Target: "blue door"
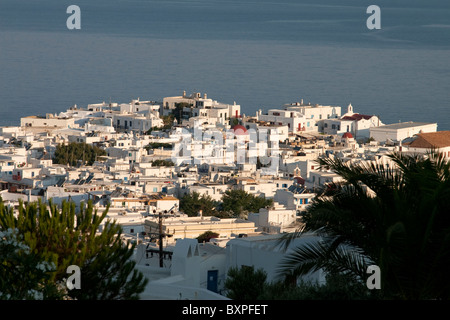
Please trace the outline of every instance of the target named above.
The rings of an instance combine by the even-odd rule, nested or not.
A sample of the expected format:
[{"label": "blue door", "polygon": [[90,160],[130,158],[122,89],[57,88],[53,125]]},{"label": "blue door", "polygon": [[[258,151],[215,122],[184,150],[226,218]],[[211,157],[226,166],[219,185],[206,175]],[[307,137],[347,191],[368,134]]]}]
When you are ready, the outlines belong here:
[{"label": "blue door", "polygon": [[209,290],[217,293],[218,291],[218,270],[208,270],[207,289]]}]

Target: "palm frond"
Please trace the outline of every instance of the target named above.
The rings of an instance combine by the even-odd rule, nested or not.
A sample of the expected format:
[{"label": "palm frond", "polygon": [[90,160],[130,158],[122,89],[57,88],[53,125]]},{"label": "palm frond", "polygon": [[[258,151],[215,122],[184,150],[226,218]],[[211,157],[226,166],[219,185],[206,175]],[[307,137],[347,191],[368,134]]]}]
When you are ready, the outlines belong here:
[{"label": "palm frond", "polygon": [[280,264],[278,271],[278,277],[294,276],[297,277],[313,273],[321,269],[327,272],[333,273],[338,272],[352,275],[355,278],[363,279],[368,266],[374,262],[359,248],[344,244],[335,245],[335,239],[329,237],[328,240],[320,240],[313,242],[307,243],[294,249],[289,253],[285,257]]}]

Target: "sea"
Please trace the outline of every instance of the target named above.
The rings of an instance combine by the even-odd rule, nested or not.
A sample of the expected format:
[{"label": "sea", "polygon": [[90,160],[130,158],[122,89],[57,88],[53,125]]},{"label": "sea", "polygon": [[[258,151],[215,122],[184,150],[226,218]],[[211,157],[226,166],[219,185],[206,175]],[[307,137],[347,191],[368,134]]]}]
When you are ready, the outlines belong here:
[{"label": "sea", "polygon": [[[242,113],[248,115],[302,100],[307,103],[340,106],[344,109],[351,103],[356,113],[377,115],[386,124],[408,121],[432,122],[438,124],[438,130],[450,130],[450,1],[446,0],[252,0],[45,0],[0,0],[0,126],[19,125],[21,117],[61,112],[74,105],[85,107],[90,103],[110,102],[127,103],[134,99],[161,101],[164,97],[199,92],[219,102],[240,104]],[[79,6],[80,29],[68,29],[67,22],[74,14],[66,9],[72,5]],[[367,22],[373,18],[380,22],[380,29],[369,29]],[[379,15],[367,10],[372,4],[379,7]]]}]

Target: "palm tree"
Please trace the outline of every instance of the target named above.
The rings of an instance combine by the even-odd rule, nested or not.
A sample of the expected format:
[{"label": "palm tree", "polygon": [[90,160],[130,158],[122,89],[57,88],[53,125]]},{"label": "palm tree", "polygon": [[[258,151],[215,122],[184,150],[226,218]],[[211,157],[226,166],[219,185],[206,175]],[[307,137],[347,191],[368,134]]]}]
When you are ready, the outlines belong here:
[{"label": "palm tree", "polygon": [[296,248],[282,263],[280,271],[285,277],[297,277],[321,269],[329,273],[342,273],[353,276],[355,280],[364,281],[368,276],[367,269],[369,265],[377,265],[381,272],[381,297],[389,299],[450,299],[450,276],[448,270],[450,262],[450,165],[443,155],[433,151],[424,156],[393,153],[388,156],[391,161],[391,166],[378,162],[344,163],[341,159],[329,158],[320,159],[321,166],[329,168],[345,179],[343,183],[329,185],[318,194],[303,219],[305,224],[302,229],[283,238],[285,246],[294,238],[306,232],[314,232],[322,239],[316,243]]}]

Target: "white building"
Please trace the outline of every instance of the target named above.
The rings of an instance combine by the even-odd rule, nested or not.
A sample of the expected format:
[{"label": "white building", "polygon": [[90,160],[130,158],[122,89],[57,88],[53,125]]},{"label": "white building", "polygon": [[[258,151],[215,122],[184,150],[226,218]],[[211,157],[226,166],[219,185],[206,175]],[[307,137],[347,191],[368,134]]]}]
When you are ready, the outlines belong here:
[{"label": "white building", "polygon": [[[252,267],[256,270],[261,269],[267,273],[267,282],[280,280],[278,273],[281,261],[292,253],[295,248],[302,245],[319,241],[320,237],[310,234],[306,234],[301,237],[294,239],[285,250],[279,243],[279,235],[267,235],[237,238],[229,240],[224,248],[210,243],[201,244],[195,239],[179,239],[174,247],[165,247],[163,253],[163,267],[158,267],[159,259],[158,246],[140,244],[137,248],[134,258],[137,263],[136,268],[143,273],[149,282],[145,290],[140,295],[141,300],[156,300],[160,299],[173,300],[183,299],[196,300],[228,300],[223,286],[230,268]],[[302,277],[303,280],[321,283],[325,282],[325,274],[320,270]]]},{"label": "white building", "polygon": [[5,127],[0,127],[0,135],[4,138],[9,138],[23,136],[26,134],[22,127],[18,126],[7,126]]},{"label": "white building", "polygon": [[149,282],[145,290],[140,295],[140,300],[157,300],[161,299],[168,300],[230,300],[220,293],[223,289],[226,272],[226,249],[209,243],[200,243],[195,239],[179,239],[174,247],[168,247],[164,248],[163,267],[159,267],[159,254],[157,246],[140,244],[137,248],[136,253],[134,258],[137,263],[135,268],[142,272]]},{"label": "white building", "polygon": [[[223,219],[211,216],[199,217],[168,217],[163,220],[163,232],[172,236],[165,239],[166,243],[164,244],[173,244],[177,239],[192,238],[192,239],[196,238],[207,231],[211,231],[219,234],[219,238],[226,238],[224,239],[235,237],[241,234],[251,234],[255,233],[256,227],[254,223],[246,220],[233,218]],[[159,225],[157,221],[150,220],[145,220],[145,226],[146,232],[150,234],[159,233]]]},{"label": "white building", "polygon": [[198,98],[195,103],[195,105],[192,109],[192,117],[198,117],[215,118],[219,124],[225,125],[231,117],[239,118],[241,116],[240,111],[240,105],[235,103],[231,105],[218,102],[215,100],[209,99],[205,94],[204,98]]},{"label": "white building", "polygon": [[[105,218],[102,222],[99,227],[99,231],[101,232],[108,220],[114,221],[122,227],[122,235],[133,242],[138,241],[144,239],[142,234],[145,230],[144,226],[145,218],[145,212],[141,212],[121,209],[109,208],[108,212]],[[98,212],[103,212],[104,208],[100,208]]]},{"label": "white building", "polygon": [[197,100],[201,98],[201,94],[199,93],[193,93],[192,95],[188,96],[187,96],[185,90],[181,96],[163,97],[162,115],[166,116],[172,113],[178,103],[186,103],[190,105],[195,106]]},{"label": "white building", "polygon": [[296,229],[300,225],[296,224],[297,218],[296,209],[288,209],[283,205],[276,202],[270,207],[261,208],[258,213],[249,213],[248,218],[249,221],[253,221],[258,230],[269,233],[281,233],[291,229]]},{"label": "white building", "polygon": [[328,134],[342,134],[347,132],[351,133],[354,137],[359,138],[369,138],[370,134],[370,128],[379,126],[383,125],[378,116],[372,115],[365,115],[353,112],[353,107],[350,103],[347,108],[347,112],[343,115],[337,119],[327,119],[319,122],[319,131]]},{"label": "white building", "polygon": [[308,130],[308,131],[313,130],[311,123],[308,127],[308,121],[305,115],[298,111],[292,110],[270,109],[266,115],[262,114],[261,110],[256,113],[256,120],[259,122],[265,122],[269,125],[280,126],[287,126],[289,132],[294,133],[302,132]]},{"label": "white building", "polygon": [[76,192],[66,191],[65,188],[61,187],[48,186],[45,192],[44,198],[47,203],[50,199],[55,205],[61,205],[63,201],[73,201],[76,205],[77,210],[79,209],[82,202],[88,203],[87,202],[89,199],[89,194],[86,192]]},{"label": "white building", "polygon": [[238,190],[242,190],[250,194],[257,196],[262,196],[266,198],[273,198],[273,197],[278,189],[286,189],[290,187],[294,182],[293,180],[280,178],[262,178],[256,179],[245,177],[240,177],[235,179],[235,184],[233,188]]},{"label": "white building", "polygon": [[305,187],[300,185],[293,185],[286,190],[282,189],[276,191],[276,193],[273,200],[283,205],[288,209],[292,209],[296,210],[297,214],[299,214],[306,211],[307,207],[311,204],[312,201],[315,196],[315,193],[309,193]]},{"label": "white building", "polygon": [[[281,261],[286,257],[292,254],[292,250],[304,244],[320,241],[320,238],[312,234],[306,234],[301,237],[293,239],[285,251],[279,242],[280,235],[265,235],[233,239],[228,242],[226,246],[227,250],[227,270],[232,267],[239,268],[243,266],[253,266],[255,270],[262,269],[267,273],[267,282],[279,280],[278,273]],[[321,283],[325,281],[325,274],[321,270],[303,277],[304,280],[315,281]]]},{"label": "white building", "polygon": [[145,132],[154,127],[162,127],[164,124],[163,120],[160,118],[157,112],[151,112],[144,115],[136,114],[132,113],[114,114],[113,117],[113,125],[116,130],[134,131],[141,132]]},{"label": "white building", "polygon": [[325,170],[315,170],[310,172],[309,180],[308,178],[305,182],[305,185],[308,189],[313,190],[316,188],[321,187],[325,184],[330,183],[337,183],[343,181],[343,178],[336,173],[331,171]]},{"label": "white building", "polygon": [[338,119],[341,115],[341,107],[337,106],[326,106],[317,104],[311,105],[310,103],[306,104],[301,99],[301,102],[298,102],[284,105],[284,109],[288,111],[297,111],[301,113],[306,119],[305,126],[305,131],[318,132],[318,124],[321,120],[330,119]]},{"label": "white building", "polygon": [[439,131],[435,132],[425,133],[420,133],[413,137],[413,140],[407,143],[402,143],[402,151],[411,153],[416,154],[424,154],[432,150],[436,150],[438,152],[443,153],[446,158],[450,158],[450,131]]},{"label": "white building", "polygon": [[22,117],[20,120],[21,122],[21,127],[29,128],[33,127],[42,128],[67,128],[74,127],[74,118],[58,118],[51,114],[47,114],[45,117],[33,116]]},{"label": "white building", "polygon": [[201,196],[208,196],[212,198],[212,200],[217,201],[221,201],[224,194],[229,188],[230,190],[230,185],[226,184],[212,183],[203,183],[201,184],[197,184],[189,186],[188,189],[190,193],[196,192],[197,193]]},{"label": "white building", "polygon": [[398,142],[411,137],[419,133],[437,132],[437,123],[414,122],[410,121],[411,122],[407,122],[392,124],[385,125],[377,127],[370,127],[370,137],[380,142],[384,142],[389,141]]},{"label": "white building", "polygon": [[85,128],[85,132],[90,132],[95,131],[93,132],[111,133],[115,133],[115,130],[112,124],[112,119],[110,118],[90,118],[83,128]]}]

